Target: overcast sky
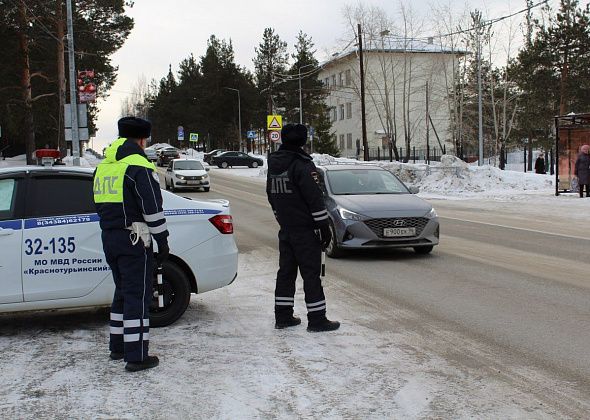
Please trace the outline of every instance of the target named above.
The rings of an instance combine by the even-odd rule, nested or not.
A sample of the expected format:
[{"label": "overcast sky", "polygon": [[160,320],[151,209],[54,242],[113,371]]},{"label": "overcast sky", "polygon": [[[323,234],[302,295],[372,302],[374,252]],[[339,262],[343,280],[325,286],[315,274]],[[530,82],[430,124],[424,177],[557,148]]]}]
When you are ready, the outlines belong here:
[{"label": "overcast sky", "polygon": [[[325,58],[327,52],[337,51],[348,31],[342,9],[347,5],[355,5],[356,1],[336,0],[227,0],[209,1],[179,0],[138,0],[128,12],[135,20],[135,27],[124,45],[113,57],[113,62],[119,69],[117,82],[106,101],[99,101],[98,131],[94,149],[100,149],[117,137],[116,123],[120,115],[121,102],[129,93],[142,75],[149,81],[154,78],[158,80],[166,75],[170,63],[175,72],[181,60],[193,53],[198,58],[205,53],[207,39],[213,34],[220,38],[232,40],[237,63],[251,69],[256,46],[260,43],[264,28],[272,27],[291,48],[300,29],[312,37],[316,45],[320,61]],[[525,0],[470,0],[468,9],[479,8],[485,11],[488,18],[498,17],[526,7]],[[362,4],[379,6],[393,17],[398,16],[399,2],[394,0],[366,0]],[[416,0],[411,2],[417,14],[427,17],[434,1]],[[442,0],[458,10],[464,10],[466,6],[462,1]]]}]

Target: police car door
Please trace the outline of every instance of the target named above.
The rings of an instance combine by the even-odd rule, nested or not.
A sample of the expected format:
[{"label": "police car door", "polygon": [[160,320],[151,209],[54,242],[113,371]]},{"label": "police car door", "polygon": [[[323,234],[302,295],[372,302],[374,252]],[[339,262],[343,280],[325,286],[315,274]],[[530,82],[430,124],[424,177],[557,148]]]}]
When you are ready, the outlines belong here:
[{"label": "police car door", "polygon": [[23,302],[22,283],[21,253],[22,231],[22,220],[19,216],[21,211],[20,204],[22,201],[24,185],[24,174],[16,175],[13,174],[9,175],[0,175],[0,304],[5,303]]},{"label": "police car door", "polygon": [[100,230],[93,200],[93,184],[91,174],[77,173],[67,171],[50,170],[33,173],[29,181],[23,237],[23,289],[25,301],[32,301],[84,297],[110,276],[110,272],[104,258]]}]

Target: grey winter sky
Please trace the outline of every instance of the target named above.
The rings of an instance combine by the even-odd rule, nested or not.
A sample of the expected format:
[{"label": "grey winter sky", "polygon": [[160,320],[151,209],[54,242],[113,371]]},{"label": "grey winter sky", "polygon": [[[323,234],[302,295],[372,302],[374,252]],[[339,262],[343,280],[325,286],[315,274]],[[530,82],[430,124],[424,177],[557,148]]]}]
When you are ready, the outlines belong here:
[{"label": "grey winter sky", "polygon": [[[272,26],[291,49],[297,34],[301,30],[313,37],[320,61],[341,48],[343,41],[352,38],[343,11],[346,5],[356,5],[358,2],[343,0],[233,0],[206,1],[182,0],[138,0],[128,13],[135,19],[135,27],[124,46],[113,57],[113,63],[119,67],[118,80],[108,99],[99,103],[98,132],[94,147],[99,150],[117,137],[116,122],[120,115],[121,101],[128,96],[140,77],[144,76],[148,80],[162,78],[167,72],[170,63],[175,72],[181,60],[193,53],[198,58],[205,53],[207,39],[213,34],[220,38],[232,40],[237,63],[251,69],[256,46],[260,43],[264,28]],[[468,2],[449,0],[434,1],[414,0],[409,3],[418,17],[425,20],[423,36],[431,35],[434,30],[429,30],[433,5],[445,4],[460,14],[465,10],[480,9],[488,19],[508,14],[526,7],[525,0],[472,0]],[[399,19],[399,2],[395,0],[372,0],[360,2],[366,6],[378,6],[387,12],[390,17]],[[551,5],[558,0],[550,0]]]}]

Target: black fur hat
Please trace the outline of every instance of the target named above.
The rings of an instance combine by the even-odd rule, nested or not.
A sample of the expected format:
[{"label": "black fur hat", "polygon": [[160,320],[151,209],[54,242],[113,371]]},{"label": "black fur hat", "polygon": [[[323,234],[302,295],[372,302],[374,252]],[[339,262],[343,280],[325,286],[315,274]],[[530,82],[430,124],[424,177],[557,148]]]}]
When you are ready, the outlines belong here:
[{"label": "black fur hat", "polygon": [[151,123],[143,119],[134,117],[123,117],[118,122],[118,129],[120,138],[128,138],[139,139],[146,138],[150,137],[151,133]]},{"label": "black fur hat", "polygon": [[293,145],[301,147],[304,146],[307,141],[307,129],[305,125],[299,124],[287,124],[282,128],[281,133],[281,140],[283,144]]}]

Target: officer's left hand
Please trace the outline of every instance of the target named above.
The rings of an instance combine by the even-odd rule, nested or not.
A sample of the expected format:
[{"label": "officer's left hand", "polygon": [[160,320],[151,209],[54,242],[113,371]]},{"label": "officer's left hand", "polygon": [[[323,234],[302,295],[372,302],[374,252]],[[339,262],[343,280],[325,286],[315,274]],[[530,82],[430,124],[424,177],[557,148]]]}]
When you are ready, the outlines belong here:
[{"label": "officer's left hand", "polygon": [[158,267],[162,266],[163,263],[168,259],[169,255],[169,247],[167,243],[162,243],[164,244],[158,244],[158,251],[156,259]]},{"label": "officer's left hand", "polygon": [[322,248],[325,250],[329,244],[332,238],[332,234],[329,225],[325,225],[325,226],[320,227],[320,231],[321,239],[320,237]]}]

